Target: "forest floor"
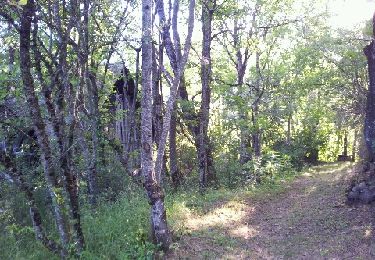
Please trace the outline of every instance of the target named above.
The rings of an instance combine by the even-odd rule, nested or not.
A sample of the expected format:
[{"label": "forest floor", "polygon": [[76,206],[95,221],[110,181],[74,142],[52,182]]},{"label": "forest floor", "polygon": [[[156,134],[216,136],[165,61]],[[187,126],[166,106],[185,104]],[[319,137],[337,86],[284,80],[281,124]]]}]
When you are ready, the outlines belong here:
[{"label": "forest floor", "polygon": [[183,220],[183,231],[173,250],[164,257],[168,259],[375,259],[375,223],[374,218],[375,209],[374,205],[360,205],[350,206],[346,205],[345,191],[353,174],[353,165],[348,163],[330,164],[313,167],[291,181],[284,182],[281,189],[269,189],[251,194],[244,192],[228,199],[222,199],[210,202],[203,211],[186,211]]}]

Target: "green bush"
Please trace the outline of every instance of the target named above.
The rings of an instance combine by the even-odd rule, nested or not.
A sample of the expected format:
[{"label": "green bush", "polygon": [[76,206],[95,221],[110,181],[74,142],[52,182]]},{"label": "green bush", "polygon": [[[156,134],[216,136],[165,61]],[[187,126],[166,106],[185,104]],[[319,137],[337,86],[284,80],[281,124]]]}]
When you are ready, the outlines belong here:
[{"label": "green bush", "polygon": [[121,194],[116,202],[112,203],[101,203],[95,213],[87,209],[84,213],[83,226],[86,237],[87,247],[82,255],[82,259],[152,259],[152,255],[156,248],[149,240],[150,221],[149,220],[149,208],[148,203],[141,190],[137,192],[129,192]]}]

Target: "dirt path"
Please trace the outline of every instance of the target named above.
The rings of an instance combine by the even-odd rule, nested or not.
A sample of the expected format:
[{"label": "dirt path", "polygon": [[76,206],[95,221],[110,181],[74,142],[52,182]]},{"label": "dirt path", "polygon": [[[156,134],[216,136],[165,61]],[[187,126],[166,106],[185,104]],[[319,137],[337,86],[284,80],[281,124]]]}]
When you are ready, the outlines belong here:
[{"label": "dirt path", "polygon": [[374,217],[374,206],[363,205],[350,207],[345,204],[344,192],[348,185],[352,167],[348,164],[333,164],[312,168],[290,183],[286,183],[287,187],[284,192],[242,199],[240,198],[215,204],[206,214],[191,214],[186,220],[185,227],[187,232],[176,245],[176,249],[168,255],[166,259],[375,259]]}]

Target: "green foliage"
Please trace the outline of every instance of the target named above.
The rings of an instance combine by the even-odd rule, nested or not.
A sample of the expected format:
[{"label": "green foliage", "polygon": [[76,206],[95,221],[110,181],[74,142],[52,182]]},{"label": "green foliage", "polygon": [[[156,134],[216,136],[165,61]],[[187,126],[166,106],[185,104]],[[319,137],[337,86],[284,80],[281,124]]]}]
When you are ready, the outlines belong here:
[{"label": "green foliage", "polygon": [[150,242],[149,237],[150,224],[149,217],[149,209],[147,205],[147,201],[141,191],[137,192],[126,192],[126,194],[121,195],[119,200],[113,203],[103,202],[94,213],[89,210],[85,210],[83,222],[84,231],[86,235],[87,244],[87,248],[82,254],[81,259],[151,259],[156,247]]},{"label": "green foliage", "polygon": [[[157,248],[150,242],[149,235],[150,226],[149,217],[149,209],[147,201],[144,196],[143,191],[129,191],[119,195],[120,199],[113,203],[109,203],[103,200],[95,211],[88,209],[84,209],[81,214],[84,216],[82,220],[87,245],[86,250],[82,252],[81,259],[152,259],[153,254]],[[35,240],[33,229],[29,226],[23,226],[15,224],[11,224],[3,231],[0,237],[0,259],[58,259],[47,251],[40,243]],[[5,213],[0,213],[1,219],[5,218]]]},{"label": "green foliage", "polygon": [[0,259],[36,259],[60,259],[52,254],[41,244],[35,240],[35,236],[33,231],[30,226],[23,226],[15,224],[11,224],[6,230],[1,230],[0,243]]}]

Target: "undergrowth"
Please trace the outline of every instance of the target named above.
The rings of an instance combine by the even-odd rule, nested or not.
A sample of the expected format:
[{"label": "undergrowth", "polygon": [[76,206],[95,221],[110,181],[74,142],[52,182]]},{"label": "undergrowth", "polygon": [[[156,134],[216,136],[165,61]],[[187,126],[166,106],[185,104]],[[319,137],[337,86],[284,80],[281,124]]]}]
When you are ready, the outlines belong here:
[{"label": "undergrowth", "polygon": [[[150,236],[149,207],[145,196],[140,187],[119,195],[117,201],[110,203],[104,201],[98,205],[96,211],[85,207],[82,211],[82,220],[86,243],[86,250],[81,254],[80,259],[152,259],[158,248],[150,242]],[[297,174],[293,171],[274,176],[276,177],[264,181],[259,185],[243,185],[234,189],[226,187],[214,189],[209,189],[202,195],[197,188],[186,185],[177,192],[173,192],[167,188],[166,205],[168,220],[172,230],[175,242],[188,231],[184,226],[184,220],[191,214],[206,214],[218,203],[229,201],[239,201],[251,196],[255,199],[259,196],[281,193],[285,188],[285,183]],[[0,243],[0,259],[59,259],[47,251],[34,237],[32,228],[28,226],[13,225],[1,230]]]}]

